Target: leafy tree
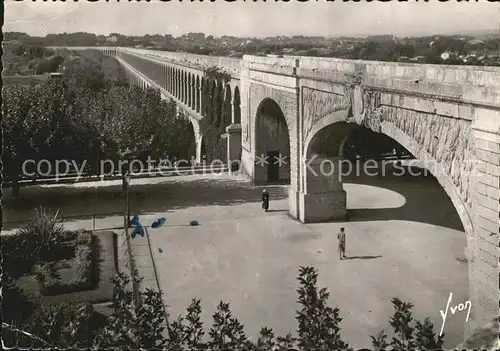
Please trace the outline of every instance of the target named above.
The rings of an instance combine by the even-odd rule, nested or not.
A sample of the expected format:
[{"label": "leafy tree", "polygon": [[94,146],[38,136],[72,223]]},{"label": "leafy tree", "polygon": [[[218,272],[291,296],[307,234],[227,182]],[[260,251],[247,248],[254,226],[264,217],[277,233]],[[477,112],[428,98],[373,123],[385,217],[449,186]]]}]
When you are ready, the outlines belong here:
[{"label": "leafy tree", "polygon": [[[142,290],[140,286],[142,280],[135,271],[132,278],[126,274],[118,273],[115,279],[115,288],[112,305],[113,311],[105,328],[97,332],[95,328],[87,328],[93,323],[91,319],[92,311],[88,304],[45,308],[31,317],[26,329],[37,336],[44,335],[45,342],[60,347],[88,347],[93,337],[93,348],[135,349],[144,348],[165,348],[171,350],[224,350],[281,351],[293,349],[306,350],[353,350],[340,336],[340,321],[339,310],[328,306],[329,293],[324,289],[317,289],[317,271],[312,267],[299,267],[299,274],[297,324],[296,337],[289,333],[284,336],[276,336],[272,329],[265,327],[261,328],[259,338],[253,343],[244,333],[242,324],[232,315],[229,304],[221,301],[218,305],[212,317],[213,321],[207,336],[200,316],[202,311],[200,299],[193,299],[187,308],[185,316],[180,315],[170,325],[166,334],[166,314],[160,293],[149,289]],[[412,305],[393,298],[392,302],[395,310],[390,322],[395,332],[391,341],[383,330],[375,337],[371,336],[374,349],[393,350],[436,350],[442,348],[442,337],[436,338],[432,323],[426,318],[423,323],[413,319],[411,312]]]},{"label": "leafy tree", "polygon": [[177,114],[174,101],[164,101],[157,90],[151,89],[145,91],[137,87],[128,87],[123,71],[115,59],[107,57],[96,51],[91,50],[82,53],[78,59],[71,59],[67,54],[63,69],[64,73],[63,81],[54,80],[34,87],[10,86],[6,88],[5,123],[5,152],[3,157],[8,178],[13,181],[13,196],[19,196],[19,176],[23,173],[22,166],[26,160],[36,161],[43,159],[51,161],[53,167],[56,160],[68,159],[75,161],[78,168],[86,164],[86,171],[93,175],[100,171],[100,160],[105,158],[117,161],[121,159],[141,158],[145,160],[149,155],[154,159],[168,154],[187,158],[189,146],[193,141],[194,137],[189,119]]},{"label": "leafy tree", "polygon": [[340,329],[339,325],[342,320],[339,314],[339,308],[333,309],[327,305],[329,297],[329,293],[326,288],[322,288],[318,292],[317,285],[318,272],[312,267],[299,267],[299,275],[298,302],[302,307],[297,311],[298,333],[298,346],[304,350],[345,350],[349,349],[347,344],[342,341],[340,337]]},{"label": "leafy tree", "polygon": [[57,71],[64,60],[63,58],[59,56],[55,56],[50,58],[44,59],[39,62],[37,67],[36,70],[36,74],[40,75],[40,74],[57,72]]},{"label": "leafy tree", "polygon": [[32,125],[32,121],[28,118],[28,113],[31,107],[32,99],[30,99],[30,89],[25,87],[13,85],[4,87],[4,110],[3,127],[4,129],[3,138],[4,151],[2,156],[2,160],[4,164],[4,171],[6,175],[13,183],[13,189],[12,196],[15,197],[19,196],[19,177],[22,171],[23,162],[34,155],[34,146],[33,139],[34,129]]},{"label": "leafy tree", "polygon": [[390,323],[394,331],[395,336],[390,341],[387,341],[387,335],[383,329],[376,337],[371,336],[373,347],[378,350],[384,350],[389,349],[391,350],[402,351],[414,349],[427,350],[438,350],[442,349],[444,334],[436,338],[433,325],[429,318],[426,318],[423,323],[413,319],[411,310],[413,306],[411,303],[406,303],[396,298],[391,299],[394,309],[394,314],[391,318]]},{"label": "leafy tree", "polygon": [[128,276],[119,272],[114,280],[115,284],[115,288],[112,305],[113,313],[110,318],[110,322],[96,338],[94,346],[100,348],[162,348],[167,342],[164,333],[166,318],[165,312],[162,301],[161,294],[148,288],[142,294],[138,294],[140,287],[141,280],[135,270],[133,280]]},{"label": "leafy tree", "polygon": [[133,292],[127,287],[132,283],[130,277],[118,272],[114,280],[115,286],[112,305],[113,312],[109,320],[109,323],[100,334],[98,334],[94,342],[94,346],[100,348],[125,348],[128,346],[135,345],[137,340],[135,331],[133,330],[135,317],[133,311],[134,297]]}]

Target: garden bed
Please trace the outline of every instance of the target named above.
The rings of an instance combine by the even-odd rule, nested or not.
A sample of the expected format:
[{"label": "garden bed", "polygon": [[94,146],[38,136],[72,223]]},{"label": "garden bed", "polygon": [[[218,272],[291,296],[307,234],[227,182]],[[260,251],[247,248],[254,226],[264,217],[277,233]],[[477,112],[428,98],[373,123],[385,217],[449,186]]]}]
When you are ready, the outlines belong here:
[{"label": "garden bed", "polygon": [[44,295],[54,295],[63,294],[92,289],[96,283],[94,277],[94,265],[92,251],[92,234],[87,238],[78,238],[75,250],[75,259],[49,262],[43,265],[39,265],[35,267],[35,272],[40,284],[40,292]]},{"label": "garden bed", "polygon": [[3,269],[12,277],[17,278],[32,273],[37,260],[41,262],[47,262],[65,260],[75,257],[75,249],[77,245],[77,237],[84,232],[63,231],[58,237],[56,242],[52,243],[50,248],[44,247],[40,247],[40,243],[33,239],[34,235],[32,233],[20,232],[12,235],[0,236],[2,244],[3,256]]},{"label": "garden bed", "polygon": [[[44,305],[62,303],[85,301],[96,303],[108,302],[112,300],[114,286],[111,280],[115,274],[115,264],[114,260],[115,250],[115,245],[113,237],[113,232],[108,231],[102,232],[95,232],[93,236],[91,248],[93,265],[91,279],[92,285],[90,289],[67,292],[60,291],[56,294],[43,294],[41,287],[35,275],[27,275],[22,277],[17,280],[17,285],[23,289],[28,294],[34,297]],[[70,282],[73,276],[72,274],[76,269],[76,263],[74,258],[51,263],[59,278],[65,282]]]}]

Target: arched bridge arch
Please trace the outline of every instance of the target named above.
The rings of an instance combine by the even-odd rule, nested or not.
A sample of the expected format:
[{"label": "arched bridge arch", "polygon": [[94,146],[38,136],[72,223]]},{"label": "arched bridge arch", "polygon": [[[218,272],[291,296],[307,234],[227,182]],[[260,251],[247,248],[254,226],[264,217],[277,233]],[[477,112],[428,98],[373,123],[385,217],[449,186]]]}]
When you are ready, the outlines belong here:
[{"label": "arched bridge arch", "polygon": [[257,109],[255,120],[255,163],[254,167],[255,171],[255,183],[290,183],[290,138],[289,127],[283,111],[276,101],[270,98],[266,98],[260,104]]}]

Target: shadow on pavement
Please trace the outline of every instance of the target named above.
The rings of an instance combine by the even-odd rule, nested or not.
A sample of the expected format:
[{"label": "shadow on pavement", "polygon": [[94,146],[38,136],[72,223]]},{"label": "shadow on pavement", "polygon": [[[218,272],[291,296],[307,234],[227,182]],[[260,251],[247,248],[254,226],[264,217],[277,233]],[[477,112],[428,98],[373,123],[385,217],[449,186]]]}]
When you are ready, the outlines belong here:
[{"label": "shadow on pavement", "polygon": [[[396,220],[418,222],[444,227],[455,230],[464,231],[461,220],[451,200],[437,181],[432,176],[424,177],[407,176],[403,177],[395,177],[389,175],[385,177],[371,177],[365,176],[348,177],[344,178],[344,183],[368,185],[386,189],[398,193],[407,200],[403,206],[396,208],[352,208],[347,210],[348,217],[348,221],[354,222],[369,221],[379,221]],[[349,198],[349,192],[346,197]]]},{"label": "shadow on pavement", "polygon": [[[169,180],[160,183],[142,184],[131,184],[129,195],[130,210],[131,214],[144,214],[156,212],[166,212],[189,207],[213,205],[228,206],[261,201],[262,191],[260,187],[254,187],[250,182],[239,182],[229,179],[212,179],[178,180]],[[80,219],[89,218],[95,213],[95,219],[110,217],[111,213],[121,217],[125,209],[125,198],[122,194],[122,185],[118,184],[104,187],[71,187],[67,186],[55,187],[22,187],[19,199],[12,200],[9,194],[4,194],[4,230],[9,229],[9,223],[23,221],[36,208],[40,206],[55,211],[59,210],[60,216],[69,217],[78,215]],[[266,186],[271,196],[271,202],[278,200],[286,199],[288,195],[287,186]],[[19,226],[11,223],[10,228]]]},{"label": "shadow on pavement", "polygon": [[374,259],[382,257],[381,255],[378,255],[374,256],[346,256],[345,255],[344,260],[363,259],[362,260],[370,259]]},{"label": "shadow on pavement", "polygon": [[[382,177],[360,176],[343,177],[344,184],[360,184],[378,187],[396,192],[406,199],[406,203],[398,208],[348,208],[348,221],[355,222],[368,221],[399,220],[425,223],[461,231],[464,230],[458,214],[446,193],[433,177],[417,177],[413,176],[397,177],[389,175]],[[147,184],[131,184],[129,196],[131,214],[145,214],[157,212],[166,212],[190,207],[211,205],[230,206],[261,201],[261,187],[254,186],[250,183],[223,178],[189,179],[183,177],[176,180],[170,178],[164,181]],[[62,216],[68,217],[78,215],[82,219],[91,218],[94,212],[96,219],[110,217],[111,212],[117,216],[122,216],[125,209],[125,198],[122,194],[121,183],[104,187],[45,187],[35,186],[21,188],[21,198],[12,201],[9,194],[4,194],[3,210],[4,230],[18,226],[9,222],[22,222],[36,208],[40,206],[57,211]],[[279,185],[265,186],[271,196],[271,207],[274,201],[286,199],[288,195],[287,186]],[[287,212],[287,209],[270,209],[269,212]]]}]

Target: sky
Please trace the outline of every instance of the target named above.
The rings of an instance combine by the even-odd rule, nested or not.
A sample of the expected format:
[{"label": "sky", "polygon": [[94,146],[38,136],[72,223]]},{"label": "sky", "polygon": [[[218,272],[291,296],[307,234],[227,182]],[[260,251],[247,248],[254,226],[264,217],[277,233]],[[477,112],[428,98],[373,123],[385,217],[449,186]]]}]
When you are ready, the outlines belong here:
[{"label": "sky", "polygon": [[170,34],[177,36],[190,32],[203,32],[208,35],[220,36],[225,35],[249,37],[258,37],[283,35],[360,36],[390,34],[401,36],[409,36],[460,33],[482,30],[496,30],[500,32],[500,3],[490,3],[485,0],[470,3],[453,0],[443,3],[433,0],[427,3],[415,2],[400,3],[395,0],[389,3],[373,2],[328,2],[320,0],[302,3],[292,0],[288,3],[264,2],[244,2],[240,0],[231,3],[221,0],[213,2],[161,2],[157,0],[137,3],[117,2],[112,0],[89,3],[83,0],[79,2],[41,2],[5,0],[5,18],[4,31],[17,31],[39,36],[53,33],[88,32],[107,35],[114,32],[127,35],[162,34]]}]

